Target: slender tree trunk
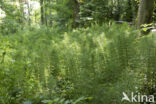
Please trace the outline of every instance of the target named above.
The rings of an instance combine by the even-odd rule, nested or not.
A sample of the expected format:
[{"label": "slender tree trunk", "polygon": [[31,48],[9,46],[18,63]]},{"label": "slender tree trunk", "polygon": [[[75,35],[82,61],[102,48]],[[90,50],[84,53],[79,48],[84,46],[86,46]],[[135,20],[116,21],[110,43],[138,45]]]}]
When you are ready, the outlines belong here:
[{"label": "slender tree trunk", "polygon": [[41,12],[41,24],[44,24],[44,9],[43,4],[43,0],[40,0]]},{"label": "slender tree trunk", "polygon": [[73,3],[73,12],[74,10],[73,19],[74,19],[73,23],[73,27],[75,27],[79,24],[77,24],[77,20],[79,20],[79,10],[80,12],[79,7],[79,2],[78,4],[77,0],[74,0]]},{"label": "slender tree trunk", "polygon": [[19,0],[20,10],[21,16],[23,17],[19,18],[19,22],[22,23],[23,23],[24,14],[23,1],[21,0]]},{"label": "slender tree trunk", "polygon": [[47,6],[47,1],[45,0],[44,3],[44,18],[45,16],[44,21],[47,27],[47,21],[48,23],[47,16],[47,9],[48,11]]},{"label": "slender tree trunk", "polygon": [[[52,20],[52,9],[50,7],[50,11],[49,18],[50,16],[49,22],[49,26],[52,26],[53,21]],[[51,0],[48,1],[51,6],[52,1],[51,3]]]},{"label": "slender tree trunk", "polygon": [[147,22],[147,24],[151,22],[152,21],[152,17],[154,5],[154,0],[140,0],[139,10],[138,11],[138,15],[137,20],[138,18],[137,23],[137,28],[141,28],[139,27],[143,24],[146,24]]},{"label": "slender tree trunk", "polygon": [[30,14],[31,16],[30,11],[30,7],[29,0],[26,1],[26,2],[28,9],[28,24],[31,25],[31,21]]},{"label": "slender tree trunk", "polygon": [[[24,4],[25,0],[19,0],[20,10],[20,14],[19,23],[21,24],[24,24],[26,20],[25,14],[24,11]],[[21,25],[20,29],[21,28],[22,31],[24,28],[24,27],[25,26]],[[14,18],[16,18],[15,16]]]}]

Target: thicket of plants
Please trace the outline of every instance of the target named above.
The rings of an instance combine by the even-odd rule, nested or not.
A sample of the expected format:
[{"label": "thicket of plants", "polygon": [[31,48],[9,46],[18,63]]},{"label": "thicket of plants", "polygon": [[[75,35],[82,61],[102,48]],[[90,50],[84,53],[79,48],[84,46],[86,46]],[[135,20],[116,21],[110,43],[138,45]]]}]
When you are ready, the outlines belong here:
[{"label": "thicket of plants", "polygon": [[[156,35],[154,31],[156,16],[156,4],[154,0],[74,0],[0,0],[0,104],[132,104],[132,102],[122,101],[124,91],[130,98],[131,93],[145,95],[156,95]],[[149,104],[145,102],[136,102],[136,104]],[[4,12],[5,16],[2,16],[2,11]],[[150,33],[151,29],[154,33]],[[33,8],[39,8],[34,10]]]},{"label": "thicket of plants", "polygon": [[127,25],[115,25],[114,23],[110,25],[105,24],[103,25],[96,25],[86,28],[80,28],[70,31],[62,32],[58,29],[54,28],[50,29],[47,27],[43,27],[39,29],[35,28],[30,28],[20,31],[15,34],[5,35],[0,34],[0,103],[3,104],[128,104],[128,102],[121,102],[122,92],[131,93],[131,92],[140,93],[144,93],[148,95],[154,94],[156,79],[155,67],[156,57],[156,36],[152,34],[140,37],[138,32],[134,28]]}]

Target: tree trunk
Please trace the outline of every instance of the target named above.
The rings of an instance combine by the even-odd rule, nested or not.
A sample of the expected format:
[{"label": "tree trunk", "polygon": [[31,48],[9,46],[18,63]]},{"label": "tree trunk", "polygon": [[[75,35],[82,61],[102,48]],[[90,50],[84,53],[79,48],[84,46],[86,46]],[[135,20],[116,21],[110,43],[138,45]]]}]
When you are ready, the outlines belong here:
[{"label": "tree trunk", "polygon": [[41,12],[41,24],[44,24],[44,9],[43,4],[43,0],[40,0]]},{"label": "tree trunk", "polygon": [[147,24],[151,22],[152,21],[152,17],[154,5],[154,0],[140,0],[140,3],[138,12],[138,16],[137,19],[138,17],[137,24],[137,28],[141,28],[139,27],[143,24]]},{"label": "tree trunk", "polygon": [[[26,19],[25,17],[24,8],[24,2],[26,1],[22,0],[19,0],[20,10],[20,17],[18,22],[21,24],[24,24]],[[23,26],[20,28],[23,29]]]},{"label": "tree trunk", "polygon": [[30,8],[29,0],[26,0],[26,2],[28,10],[28,24],[31,25],[31,20],[30,15],[31,17]]},{"label": "tree trunk", "polygon": [[79,10],[80,12],[79,7],[79,2],[78,4],[77,0],[74,0],[73,3],[73,12],[74,10],[73,19],[74,19],[73,23],[73,27],[77,27],[78,23],[77,25],[77,20],[79,20]]},{"label": "tree trunk", "polygon": [[44,18],[45,16],[44,20],[46,27],[48,23],[46,22],[48,22],[47,17],[47,13],[48,7],[47,9],[47,4],[46,0],[44,2]]},{"label": "tree trunk", "polygon": [[[52,17],[52,9],[50,7],[50,9],[49,12],[50,10],[49,17],[50,17],[49,20],[49,26],[51,27],[53,22]],[[50,0],[47,2],[51,5],[52,5],[52,1]]]}]

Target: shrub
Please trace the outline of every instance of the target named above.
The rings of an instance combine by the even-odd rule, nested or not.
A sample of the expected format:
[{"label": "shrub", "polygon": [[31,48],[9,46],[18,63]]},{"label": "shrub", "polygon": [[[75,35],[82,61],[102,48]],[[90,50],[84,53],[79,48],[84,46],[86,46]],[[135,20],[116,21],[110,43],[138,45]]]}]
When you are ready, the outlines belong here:
[{"label": "shrub", "polygon": [[[96,25],[86,28],[81,28],[71,31],[62,33],[59,29],[54,28],[50,29],[46,27],[43,27],[39,29],[25,30],[9,36],[4,36],[0,35],[0,62],[0,103],[5,104],[17,104],[30,102],[35,104],[40,103],[49,103],[58,98],[60,99],[56,104],[60,104],[61,99],[63,104],[67,101],[70,102],[66,104],[73,104],[77,101],[77,104],[122,104],[120,103],[127,104],[127,102],[121,102],[122,92],[132,93],[133,92],[137,93],[140,92],[151,94],[155,85],[155,75],[154,71],[155,67],[155,41],[155,36],[151,35],[142,37],[137,36],[138,32],[134,28],[127,25],[118,25],[114,24],[110,25],[105,24],[101,26]],[[147,87],[145,92],[143,85]],[[146,80],[144,80],[144,76],[146,76]],[[147,82],[146,86],[143,82]],[[152,87],[150,87],[152,83]]]}]

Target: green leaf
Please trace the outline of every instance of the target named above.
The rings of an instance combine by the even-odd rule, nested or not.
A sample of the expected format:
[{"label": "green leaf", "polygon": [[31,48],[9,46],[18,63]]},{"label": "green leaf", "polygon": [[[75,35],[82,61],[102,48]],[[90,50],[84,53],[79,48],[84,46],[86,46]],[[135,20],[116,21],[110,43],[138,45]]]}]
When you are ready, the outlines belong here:
[{"label": "green leaf", "polygon": [[85,99],[84,97],[81,97],[77,99],[73,104],[77,104],[79,102]]},{"label": "green leaf", "polygon": [[145,32],[149,29],[146,28],[141,29]]}]

